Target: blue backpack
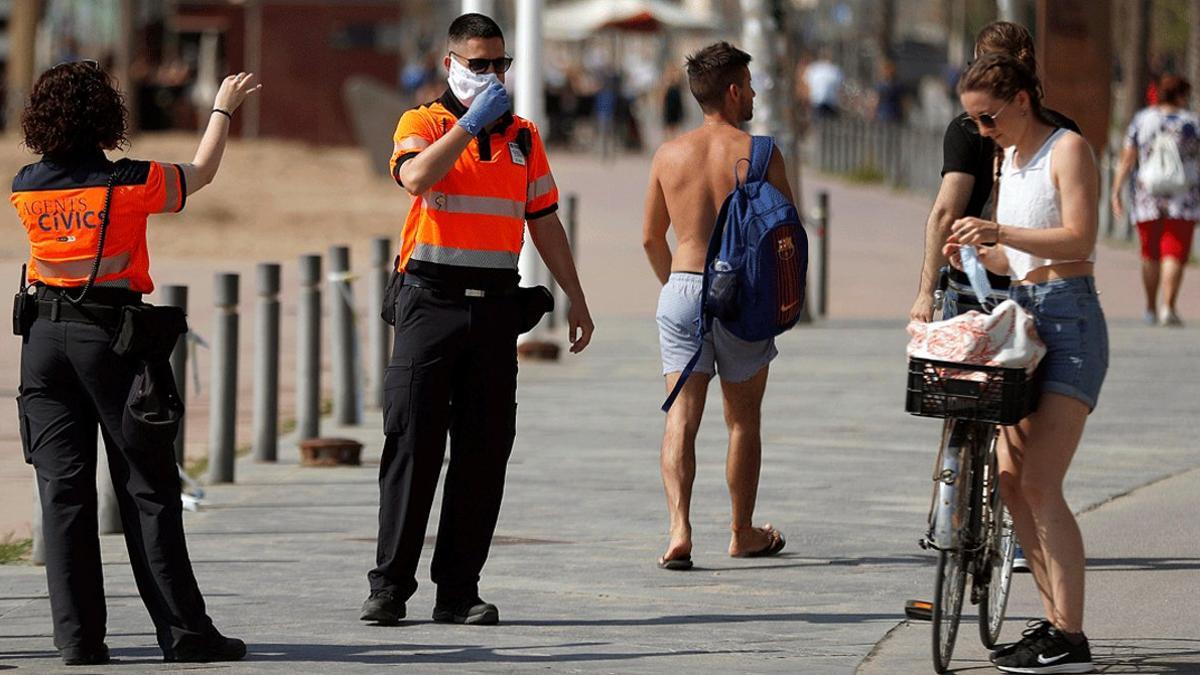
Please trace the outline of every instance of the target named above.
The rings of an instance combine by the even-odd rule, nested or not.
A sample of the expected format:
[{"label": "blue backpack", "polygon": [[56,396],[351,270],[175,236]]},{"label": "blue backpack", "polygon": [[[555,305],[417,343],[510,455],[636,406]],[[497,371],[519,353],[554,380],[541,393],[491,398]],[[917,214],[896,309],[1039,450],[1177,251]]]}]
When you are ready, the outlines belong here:
[{"label": "blue backpack", "polygon": [[710,331],[713,319],[719,319],[723,327],[738,338],[749,341],[765,340],[787,331],[797,323],[804,305],[808,256],[808,239],[795,206],[765,179],[774,147],[773,139],[767,136],[753,136],[748,170],[745,182],[738,181],[735,165],[735,186],[722,205],[708,247],[703,278],[697,349],[661,409],[668,411],[697,364],[702,351],[704,335]]}]

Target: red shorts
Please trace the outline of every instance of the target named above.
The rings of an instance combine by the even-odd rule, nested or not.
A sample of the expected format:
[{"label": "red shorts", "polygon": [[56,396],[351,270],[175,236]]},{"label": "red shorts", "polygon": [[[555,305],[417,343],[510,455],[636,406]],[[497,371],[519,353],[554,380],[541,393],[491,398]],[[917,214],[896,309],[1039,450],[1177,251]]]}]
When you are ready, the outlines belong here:
[{"label": "red shorts", "polygon": [[1165,257],[1184,261],[1188,260],[1191,249],[1194,230],[1196,225],[1196,221],[1164,218],[1158,220],[1139,222],[1137,226],[1141,243],[1141,255],[1144,260],[1159,260]]}]

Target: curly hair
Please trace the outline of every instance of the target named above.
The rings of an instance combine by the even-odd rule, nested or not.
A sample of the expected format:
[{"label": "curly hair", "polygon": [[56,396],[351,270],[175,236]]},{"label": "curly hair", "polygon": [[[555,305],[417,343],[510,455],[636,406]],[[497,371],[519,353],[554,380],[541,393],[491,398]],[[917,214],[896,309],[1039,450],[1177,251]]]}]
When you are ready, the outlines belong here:
[{"label": "curly hair", "polygon": [[127,113],[123,98],[109,75],[92,62],[73,62],[56,66],[43,73],[33,87],[29,102],[22,115],[21,123],[25,146],[35,153],[47,156],[66,156],[99,149],[110,150],[126,145]]}]

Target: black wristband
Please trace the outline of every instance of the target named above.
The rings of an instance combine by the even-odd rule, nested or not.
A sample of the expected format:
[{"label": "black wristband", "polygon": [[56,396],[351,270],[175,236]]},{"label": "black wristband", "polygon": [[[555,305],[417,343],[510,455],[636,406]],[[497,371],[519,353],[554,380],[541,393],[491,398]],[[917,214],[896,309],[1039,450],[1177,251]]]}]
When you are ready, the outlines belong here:
[{"label": "black wristband", "polygon": [[211,112],[214,113],[218,113],[223,115],[232,120],[232,116],[231,113],[225,110],[217,108],[213,108]]}]

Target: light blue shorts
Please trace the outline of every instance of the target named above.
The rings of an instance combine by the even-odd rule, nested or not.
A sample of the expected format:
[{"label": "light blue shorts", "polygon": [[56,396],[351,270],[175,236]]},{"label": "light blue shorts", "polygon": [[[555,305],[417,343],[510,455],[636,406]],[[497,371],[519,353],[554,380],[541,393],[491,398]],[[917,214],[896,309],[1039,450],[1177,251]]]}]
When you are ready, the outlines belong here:
[{"label": "light blue shorts", "polygon": [[1010,297],[1034,316],[1037,332],[1047,347],[1047,353],[1039,365],[1035,376],[1040,383],[1041,391],[1057,393],[1077,399],[1094,409],[1108,368],[1109,350],[1106,322],[1092,276],[1052,280],[1041,284],[1015,285],[1010,288]]},{"label": "light blue shorts", "polygon": [[[664,375],[682,372],[694,354],[698,345],[699,320],[702,286],[702,275],[695,273],[676,272],[671,274],[660,294],[656,317],[659,333]],[[704,336],[703,350],[694,371],[711,375],[718,372],[722,380],[735,383],[749,380],[778,355],[774,338],[753,342],[740,339],[723,328],[718,320],[714,320],[712,330]]]}]

